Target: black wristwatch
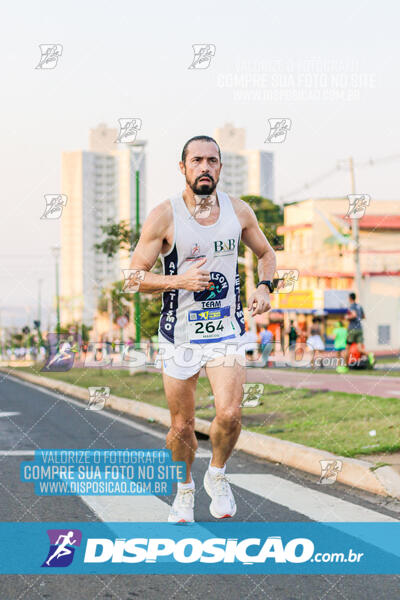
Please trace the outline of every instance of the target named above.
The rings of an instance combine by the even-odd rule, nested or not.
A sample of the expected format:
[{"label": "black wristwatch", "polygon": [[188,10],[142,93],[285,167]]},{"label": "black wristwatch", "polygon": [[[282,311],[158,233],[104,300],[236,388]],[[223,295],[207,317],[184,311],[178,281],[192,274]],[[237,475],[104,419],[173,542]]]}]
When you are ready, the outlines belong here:
[{"label": "black wristwatch", "polygon": [[257,289],[260,285],[266,285],[268,288],[270,293],[273,293],[274,291],[274,284],[272,281],[268,280],[261,280],[263,281],[259,281],[257,285]]}]

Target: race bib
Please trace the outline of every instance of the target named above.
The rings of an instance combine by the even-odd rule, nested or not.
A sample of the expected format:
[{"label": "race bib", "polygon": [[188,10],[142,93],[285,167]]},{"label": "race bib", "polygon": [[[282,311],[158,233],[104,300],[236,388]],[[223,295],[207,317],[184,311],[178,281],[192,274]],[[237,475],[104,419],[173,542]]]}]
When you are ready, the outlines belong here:
[{"label": "race bib", "polygon": [[206,343],[217,342],[235,337],[236,333],[235,325],[230,316],[230,306],[225,307],[201,310],[188,311],[188,331],[190,343]]}]

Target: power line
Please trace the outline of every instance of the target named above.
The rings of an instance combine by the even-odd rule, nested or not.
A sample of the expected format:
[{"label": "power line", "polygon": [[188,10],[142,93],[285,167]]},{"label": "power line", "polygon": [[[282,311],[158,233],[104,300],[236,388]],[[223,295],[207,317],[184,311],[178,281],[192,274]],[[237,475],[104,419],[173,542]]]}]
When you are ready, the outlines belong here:
[{"label": "power line", "polygon": [[335,167],[329,171],[322,174],[313,180],[309,182],[307,182],[301,187],[280,197],[281,200],[302,192],[303,191],[326,179],[339,169],[339,167]]},{"label": "power line", "polygon": [[371,158],[367,161],[354,163],[356,167],[360,167],[373,166],[390,162],[400,159],[400,154],[392,154],[394,155],[389,155],[389,156],[376,159]]},{"label": "power line", "polygon": [[[303,186],[284,195],[280,196],[280,200],[282,201],[292,196],[303,192],[318,183],[325,180],[338,170],[349,170],[348,163],[348,159],[337,160],[336,167],[320,175],[310,182],[306,182]],[[385,157],[375,158],[371,158],[366,161],[355,162],[354,167],[370,167],[387,163],[400,159],[400,154],[394,154]]]}]

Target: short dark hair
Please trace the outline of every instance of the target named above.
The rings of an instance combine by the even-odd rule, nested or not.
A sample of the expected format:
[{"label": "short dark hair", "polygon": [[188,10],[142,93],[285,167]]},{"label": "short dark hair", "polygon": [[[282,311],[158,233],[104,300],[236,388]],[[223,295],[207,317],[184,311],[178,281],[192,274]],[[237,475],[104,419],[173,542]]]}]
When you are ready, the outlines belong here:
[{"label": "short dark hair", "polygon": [[189,139],[185,144],[182,151],[181,160],[184,164],[186,159],[189,144],[194,141],[200,141],[211,142],[215,143],[218,149],[219,156],[220,162],[221,160],[221,153],[220,148],[218,144],[215,139],[209,136],[205,135],[199,135]]},{"label": "short dark hair", "polygon": [[352,291],[349,295],[349,298],[354,301],[356,300],[356,294],[353,292]]}]

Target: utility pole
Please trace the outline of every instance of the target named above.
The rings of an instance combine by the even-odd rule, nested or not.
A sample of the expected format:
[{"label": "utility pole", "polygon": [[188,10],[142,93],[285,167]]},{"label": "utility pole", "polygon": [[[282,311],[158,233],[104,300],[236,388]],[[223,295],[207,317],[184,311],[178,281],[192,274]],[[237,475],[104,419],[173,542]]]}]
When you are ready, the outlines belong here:
[{"label": "utility pole", "polygon": [[41,307],[42,287],[43,279],[38,279],[38,299],[37,316],[37,320],[33,322],[36,327],[38,336],[37,343],[37,357],[39,357],[40,353],[40,349],[43,343],[41,331]]},{"label": "utility pole", "polygon": [[41,291],[43,280],[44,279],[38,279],[38,306],[37,319],[41,324]]},{"label": "utility pole", "polygon": [[112,343],[113,339],[113,319],[112,298],[112,290],[111,285],[110,287],[107,291],[107,311],[109,318],[109,342]]},{"label": "utility pole", "polygon": [[[144,159],[146,142],[144,141],[137,141],[131,145],[131,162],[134,168],[135,174],[136,200],[135,228],[136,242],[139,238],[140,230],[140,167]],[[140,348],[141,336],[141,325],[140,302],[140,292],[135,292],[134,300],[135,312],[135,334],[136,348]],[[138,151],[135,151],[134,148],[138,148]]]},{"label": "utility pole", "polygon": [[[360,260],[359,243],[359,225],[358,218],[352,218],[352,235],[354,243],[354,259],[355,281],[355,285],[357,296],[357,301],[362,304],[362,280]],[[349,156],[349,168],[351,180],[351,192],[353,195],[356,194],[354,164],[353,158]]]},{"label": "utility pole", "polygon": [[[141,324],[140,303],[140,299],[139,290],[135,294],[135,336],[136,346],[137,350],[140,346],[141,338]],[[139,212],[140,204],[139,200],[140,196],[140,174],[139,170],[136,170],[136,226],[135,230],[136,236],[136,240],[138,240],[140,232],[140,221]]]},{"label": "utility pole", "polygon": [[60,335],[61,331],[60,314],[60,305],[59,282],[59,259],[61,250],[60,246],[55,246],[51,248],[55,259],[55,263],[56,285],[56,295],[57,317],[57,325],[56,329],[57,337],[57,350],[59,349]]}]

